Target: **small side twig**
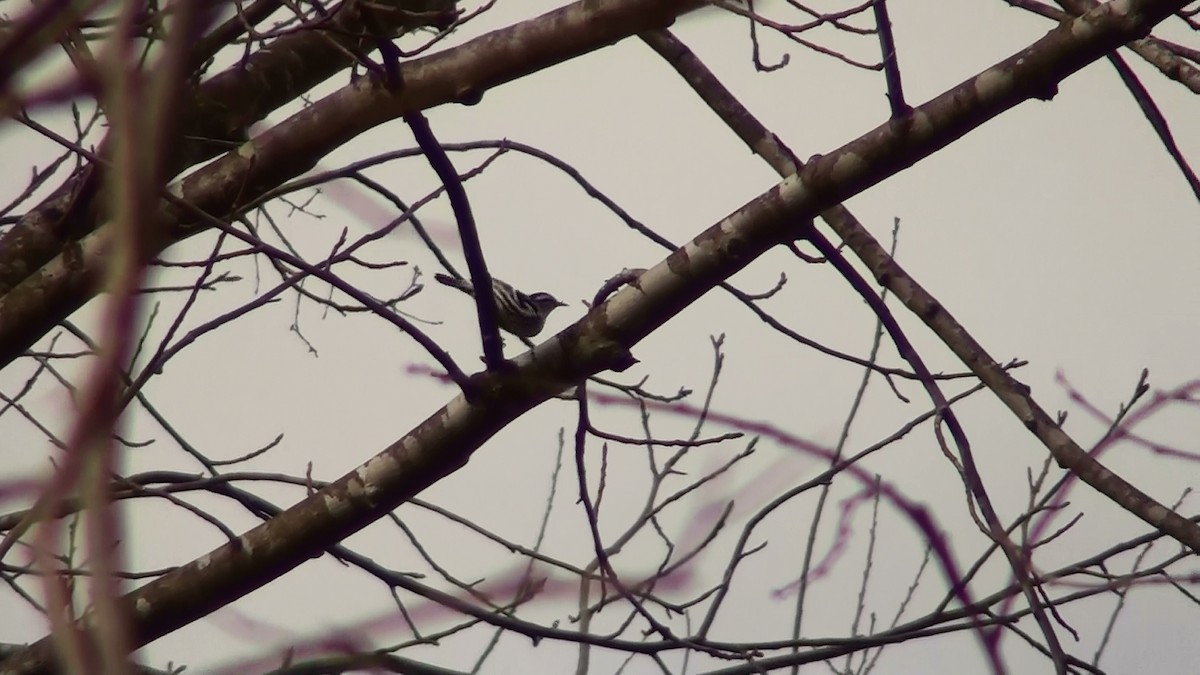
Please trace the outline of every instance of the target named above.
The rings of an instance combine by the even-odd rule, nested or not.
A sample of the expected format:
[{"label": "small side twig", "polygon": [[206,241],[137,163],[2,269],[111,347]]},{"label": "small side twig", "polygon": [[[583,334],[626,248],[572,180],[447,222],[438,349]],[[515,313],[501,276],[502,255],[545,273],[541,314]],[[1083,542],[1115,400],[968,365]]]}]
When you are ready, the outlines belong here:
[{"label": "small side twig", "polygon": [[465,190],[451,162],[434,135],[425,117],[418,110],[404,114],[404,118],[412,130],[418,144],[446,189],[446,193],[455,215],[473,288],[478,290],[475,295],[485,362],[489,370],[497,370],[503,367],[504,359],[495,303],[492,293],[481,291],[492,288],[492,279],[487,269],[476,227]]},{"label": "small side twig", "polygon": [[1107,55],[1108,60],[1115,68],[1123,83],[1139,106],[1165,149],[1176,164],[1197,199],[1200,200],[1200,181],[1176,142],[1165,117],[1149,92],[1137,76],[1119,54],[1114,52]]},{"label": "small side twig", "polygon": [[882,60],[891,111],[891,118],[896,119],[901,119],[908,116],[912,109],[905,101],[892,28],[886,5],[886,0],[877,0],[873,5],[873,11],[877,26],[882,54]]}]

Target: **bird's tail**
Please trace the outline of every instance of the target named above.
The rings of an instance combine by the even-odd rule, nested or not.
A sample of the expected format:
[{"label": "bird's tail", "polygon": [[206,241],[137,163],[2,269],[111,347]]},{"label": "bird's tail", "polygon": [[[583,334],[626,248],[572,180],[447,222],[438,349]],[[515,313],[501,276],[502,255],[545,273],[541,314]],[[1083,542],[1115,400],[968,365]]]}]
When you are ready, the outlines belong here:
[{"label": "bird's tail", "polygon": [[442,284],[459,290],[472,295],[472,287],[469,281],[452,277],[448,275],[440,273],[435,273],[434,278]]}]

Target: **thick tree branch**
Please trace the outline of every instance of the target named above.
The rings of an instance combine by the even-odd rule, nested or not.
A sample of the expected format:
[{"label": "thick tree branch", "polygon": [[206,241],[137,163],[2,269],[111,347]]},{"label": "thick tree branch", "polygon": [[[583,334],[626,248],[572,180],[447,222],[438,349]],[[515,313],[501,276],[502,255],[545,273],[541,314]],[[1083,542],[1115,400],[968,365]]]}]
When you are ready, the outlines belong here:
[{"label": "thick tree branch", "polygon": [[[515,360],[516,372],[479,376],[481,397],[471,404],[461,395],[362,466],[230,544],[177,569],[122,598],[138,645],[173,631],[273,580],[368,524],[463,465],[480,445],[521,414],[588,376],[620,362],[627,350],[712,288],[774,246],[797,236],[797,224],[923,159],[1023,101],[1046,95],[1057,83],[1109,51],[1145,32],[1185,3],[1181,0],[1112,2],[1053,31],[1032,46],[913,111],[904,121],[892,121],[820,159],[706,230],[563,332]],[[584,21],[590,12],[646,7],[633,2],[589,2],[555,12],[554,34],[573,43],[594,31],[615,30],[610,21]],[[1073,442],[1022,399],[1010,395],[1021,386],[1002,372],[995,374],[982,365],[984,381],[1006,386],[1004,399],[1036,434],[1047,439],[1057,453]],[[420,100],[400,99],[361,84],[339,94],[348,108],[373,120]],[[0,670],[13,675],[48,672],[52,666],[53,642],[47,637],[0,665]],[[246,148],[270,168],[255,174],[258,164],[232,161],[222,167],[255,177],[239,184],[255,191],[283,171],[270,143]],[[1200,550],[1200,529],[1160,507],[1137,513],[1195,550]],[[871,269],[906,302],[914,302],[916,286],[893,265]],[[958,328],[939,305],[915,305],[916,312],[939,331]],[[493,44],[492,65],[498,53],[524,52],[547,43],[535,40]],[[525,63],[539,66],[552,62],[553,52],[534,51]],[[989,363],[981,348],[959,356],[970,364]],[[869,242],[847,240],[864,260],[872,260]],[[490,86],[497,73],[484,69],[481,82]],[[411,84],[422,79],[420,69],[405,81]],[[630,29],[638,23],[629,18],[620,28]],[[359,98],[376,106],[359,109]]]},{"label": "thick tree branch", "polygon": [[[887,308],[835,248],[813,227],[807,237],[819,251],[860,294],[892,337],[898,351],[911,365],[950,429],[968,476],[968,484],[987,522],[994,541],[1002,548],[1023,591],[1059,672],[1063,672],[1065,660],[1061,646],[1047,615],[1035,591],[1030,567],[1023,552],[1017,549],[1004,531],[974,461],[966,435],[936,381]],[[642,36],[656,51],[670,62],[712,109],[740,138],[784,177],[804,166],[750,111],[746,109],[686,47],[667,31],[656,31]],[[847,228],[863,232],[867,231],[843,205],[837,205],[821,214],[827,220],[839,220]],[[1001,670],[997,640],[991,637],[999,634],[983,629],[980,623],[980,634],[994,671]],[[895,72],[895,88],[889,74],[889,97],[893,102],[893,120],[906,116],[910,109],[906,104],[896,108],[894,101],[903,99],[899,92],[899,68]],[[889,37],[883,44],[892,44]]]},{"label": "thick tree branch", "polygon": [[[365,32],[358,0],[350,0],[336,7],[322,26],[284,35],[222,72],[197,85],[184,88],[178,106],[181,141],[165,151],[166,174],[171,178],[186,168],[230,150],[245,141],[249,127],[355,62],[354,54],[375,43]],[[0,294],[7,293],[49,261],[71,249],[70,243],[93,231],[103,221],[94,189],[100,167],[90,164],[79,169],[59,189],[29,212],[0,241]],[[453,0],[389,0],[373,3],[372,20],[397,34],[427,25],[436,25],[452,14]],[[224,25],[198,42],[203,50],[216,50],[215,40],[238,36],[232,28]],[[250,19],[258,19],[269,3],[253,4]],[[108,142],[104,142],[100,155],[107,156]]]},{"label": "thick tree branch", "polygon": [[[1060,465],[1072,471],[1092,487],[1138,517],[1193,549],[1200,551],[1200,529],[1107,469],[1075,443],[1033,399],[1028,388],[1009,375],[936,300],[902,269],[849,211],[839,204],[821,213],[822,218],[870,268],[880,284],[895,292],[898,298],[928,324],[934,331],[1046,446]],[[799,164],[790,151],[733,98],[715,79],[705,78],[702,69],[687,66],[691,54],[666,33],[642,36],[669,61],[679,62],[681,71],[718,114],[742,140],[782,175],[788,175],[791,163]],[[936,100],[920,109],[932,107]]]},{"label": "thick tree branch", "polygon": [[[1125,46],[1132,50],[1167,77],[1180,83],[1195,93],[1200,94],[1200,69],[1183,58],[1178,51],[1179,45],[1150,36],[1132,41]],[[1059,4],[1069,9],[1071,13],[1064,12],[1037,0],[1004,0],[1009,4],[1057,21],[1063,21],[1093,9],[1099,4],[1094,0],[1060,0]]]},{"label": "thick tree branch", "polygon": [[[223,220],[232,217],[266,191],[312,168],[322,157],[363,132],[411,111],[457,101],[474,100],[488,89],[568,59],[598,49],[637,32],[669,25],[676,14],[696,6],[694,0],[608,0],[577,2],[534,19],[485,35],[457,48],[406,63],[401,70],[405,88],[397,93],[375,83],[372,78],[362,78],[303,110],[173,185],[172,192],[193,206],[193,213],[164,201],[160,221],[169,225],[156,234],[159,249],[205,229],[205,219],[198,211]],[[6,365],[94,295],[108,257],[112,234],[107,224],[78,239],[0,298],[0,367]]]}]

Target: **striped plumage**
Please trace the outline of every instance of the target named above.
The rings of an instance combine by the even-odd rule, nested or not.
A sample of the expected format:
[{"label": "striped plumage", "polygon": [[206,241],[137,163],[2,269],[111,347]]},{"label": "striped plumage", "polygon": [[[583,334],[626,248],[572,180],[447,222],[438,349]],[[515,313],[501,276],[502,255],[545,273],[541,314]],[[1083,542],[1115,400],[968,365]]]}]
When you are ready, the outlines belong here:
[{"label": "striped plumage", "polygon": [[[497,320],[499,327],[508,332],[521,337],[533,337],[541,331],[549,314],[558,307],[567,305],[548,293],[538,292],[528,295],[517,290],[507,283],[494,278],[492,279],[493,295],[498,312]],[[438,273],[433,276],[439,282],[473,296],[473,289],[470,281]]]}]

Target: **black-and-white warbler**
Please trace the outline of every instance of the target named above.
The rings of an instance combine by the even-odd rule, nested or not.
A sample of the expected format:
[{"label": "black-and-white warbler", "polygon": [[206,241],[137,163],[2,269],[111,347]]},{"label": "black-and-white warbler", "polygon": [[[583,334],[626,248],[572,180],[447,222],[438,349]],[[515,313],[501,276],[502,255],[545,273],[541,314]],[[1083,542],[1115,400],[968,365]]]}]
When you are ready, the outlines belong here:
[{"label": "black-and-white warbler", "polygon": [[[528,295],[497,279],[492,278],[493,295],[498,314],[497,321],[500,328],[519,337],[533,337],[543,330],[546,319],[553,309],[567,305],[548,293],[538,292]],[[459,279],[439,273],[433,276],[438,282],[474,296],[472,285],[469,280]]]}]

